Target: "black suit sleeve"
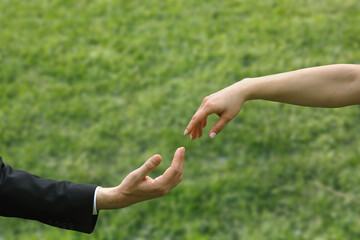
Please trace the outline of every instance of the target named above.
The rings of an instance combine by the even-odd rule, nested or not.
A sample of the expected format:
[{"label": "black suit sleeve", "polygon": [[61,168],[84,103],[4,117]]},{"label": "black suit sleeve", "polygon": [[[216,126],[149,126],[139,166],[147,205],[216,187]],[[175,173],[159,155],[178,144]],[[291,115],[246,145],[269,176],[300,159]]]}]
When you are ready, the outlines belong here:
[{"label": "black suit sleeve", "polygon": [[42,178],[23,171],[13,169],[9,166],[5,166],[0,156],[0,216],[22,218],[36,220],[46,224],[58,227],[87,233],[91,233],[94,229],[97,219],[97,215],[92,215],[94,195],[95,190],[97,186],[95,185],[74,183],[66,181],[58,181]]}]

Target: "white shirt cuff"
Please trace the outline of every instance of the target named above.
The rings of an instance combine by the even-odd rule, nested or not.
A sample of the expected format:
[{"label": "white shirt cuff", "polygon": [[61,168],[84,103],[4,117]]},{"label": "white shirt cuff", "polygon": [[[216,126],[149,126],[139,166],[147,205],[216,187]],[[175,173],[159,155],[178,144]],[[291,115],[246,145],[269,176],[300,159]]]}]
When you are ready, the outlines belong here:
[{"label": "white shirt cuff", "polygon": [[98,214],[96,206],[96,199],[97,191],[99,187],[99,185],[95,190],[94,194],[93,207],[93,213],[91,214],[96,215]]}]

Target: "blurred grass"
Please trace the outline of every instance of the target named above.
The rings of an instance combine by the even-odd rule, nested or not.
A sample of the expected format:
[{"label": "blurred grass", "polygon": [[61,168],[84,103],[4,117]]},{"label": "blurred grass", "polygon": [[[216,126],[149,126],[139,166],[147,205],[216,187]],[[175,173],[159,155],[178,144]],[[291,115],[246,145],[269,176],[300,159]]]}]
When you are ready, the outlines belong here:
[{"label": "blurred grass", "polygon": [[[183,182],[167,196],[117,211],[101,212],[95,232],[89,237],[96,239],[290,239],[359,239],[360,187],[359,106],[340,109],[313,109],[260,101],[246,103],[240,115],[213,141],[206,137],[191,143],[182,133],[188,121],[205,96],[241,79],[331,63],[359,63],[360,51],[360,6],[356,0],[304,1],[287,0],[245,1],[162,1],[158,0],[144,1],[39,1],[0,0],[0,152],[6,164],[44,177],[109,186],[118,185],[125,175],[142,164],[150,156],[156,153],[163,155],[164,162],[152,176],[159,174],[170,164],[174,150],[181,145],[186,147],[186,164]],[[89,239],[88,235],[62,230],[25,220],[0,218],[0,237],[6,239]],[[209,126],[217,119],[213,116],[209,120]]]}]

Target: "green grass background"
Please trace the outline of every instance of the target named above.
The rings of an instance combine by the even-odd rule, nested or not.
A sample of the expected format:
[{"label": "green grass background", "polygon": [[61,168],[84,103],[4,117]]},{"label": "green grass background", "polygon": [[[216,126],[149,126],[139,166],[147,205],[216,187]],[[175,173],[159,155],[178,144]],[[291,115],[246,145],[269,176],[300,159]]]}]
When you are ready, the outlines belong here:
[{"label": "green grass background", "polygon": [[[175,149],[180,146],[186,146],[186,159],[183,183],[161,199],[147,201],[118,211],[101,211],[94,234],[88,235],[59,229],[28,220],[0,218],[0,239],[225,239],[273,240],[306,239],[360,239],[360,136],[360,108],[355,106],[338,109],[306,108],[262,101],[247,102],[239,115],[213,141],[207,136],[192,142],[182,134],[189,120],[204,97],[246,77],[254,77],[307,67],[335,63],[360,63],[360,6],[358,0],[276,0],[253,1],[177,0],[121,1],[109,0],[87,1],[0,0],[0,153],[6,164],[47,178],[97,184],[105,187],[116,186],[131,171],[141,165],[147,158],[156,153],[163,155],[163,163],[151,176],[159,175],[169,166]],[[211,115],[209,125],[218,119]]]}]

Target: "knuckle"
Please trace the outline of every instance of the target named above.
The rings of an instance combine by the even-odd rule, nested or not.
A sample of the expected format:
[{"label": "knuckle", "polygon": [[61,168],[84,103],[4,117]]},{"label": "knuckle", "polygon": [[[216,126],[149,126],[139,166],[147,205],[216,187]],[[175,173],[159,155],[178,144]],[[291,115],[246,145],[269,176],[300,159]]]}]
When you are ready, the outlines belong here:
[{"label": "knuckle", "polygon": [[158,189],[158,194],[161,196],[163,196],[167,194],[168,192],[167,188],[163,186]]},{"label": "knuckle", "polygon": [[155,190],[156,191],[160,193],[164,190],[165,187],[163,186],[157,186]]},{"label": "knuckle", "polygon": [[210,98],[211,97],[208,96],[204,97],[203,101],[202,101],[204,104],[208,102]]},{"label": "knuckle", "polygon": [[215,107],[216,103],[213,101],[209,101],[211,100],[207,101],[204,105],[204,108],[210,110],[208,109],[213,109]]},{"label": "knuckle", "polygon": [[212,127],[211,131],[213,131],[217,133],[218,133],[219,130],[220,132],[221,128],[221,127],[219,123],[217,123]]},{"label": "knuckle", "polygon": [[140,174],[140,170],[139,169],[135,169],[137,170],[134,170],[130,173],[127,175],[132,178],[138,176]]},{"label": "knuckle", "polygon": [[145,167],[148,169],[153,169],[155,165],[153,161],[151,159],[149,162],[148,160],[145,164]]},{"label": "knuckle", "polygon": [[232,120],[232,117],[227,115],[223,116],[222,117],[225,122],[228,122]]},{"label": "knuckle", "polygon": [[174,175],[180,175],[181,174],[181,170],[180,170],[176,168],[174,168],[173,171]]}]

